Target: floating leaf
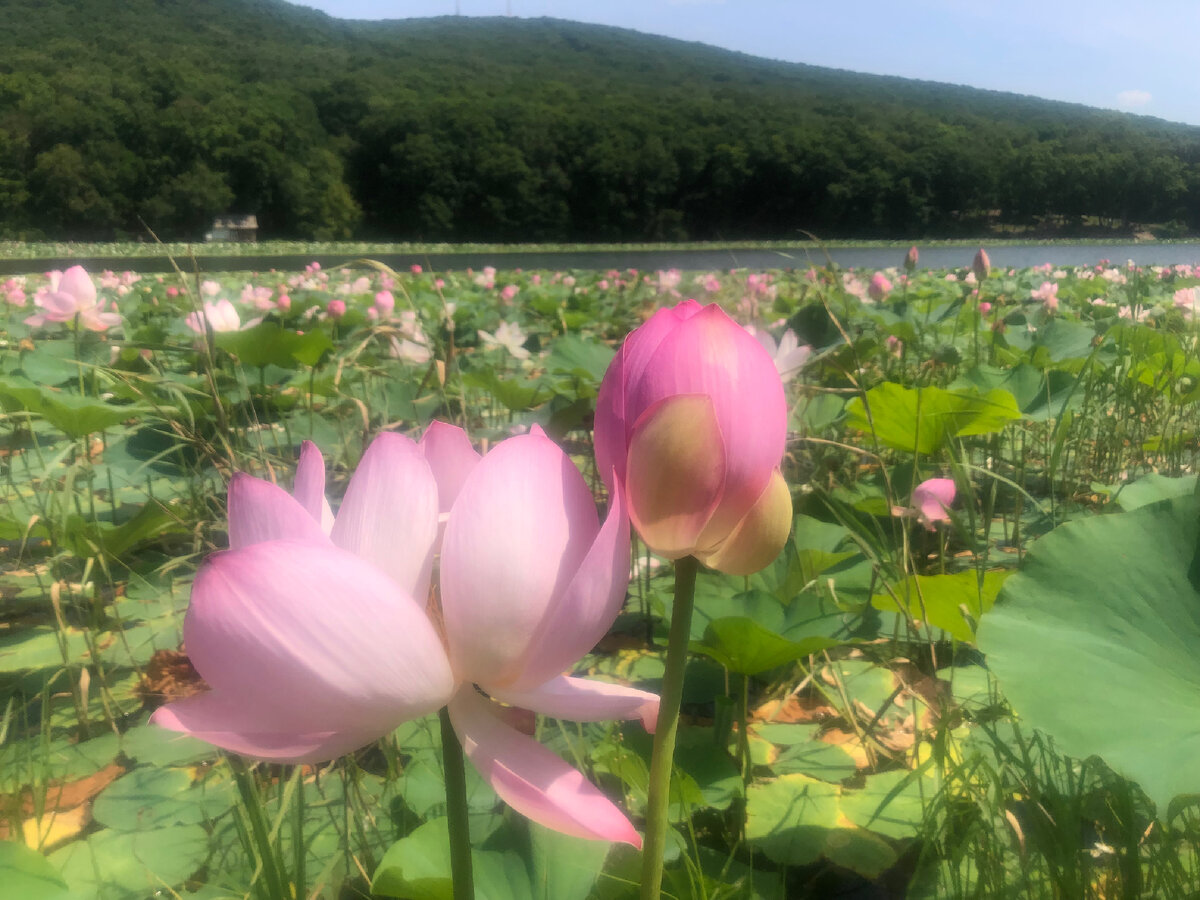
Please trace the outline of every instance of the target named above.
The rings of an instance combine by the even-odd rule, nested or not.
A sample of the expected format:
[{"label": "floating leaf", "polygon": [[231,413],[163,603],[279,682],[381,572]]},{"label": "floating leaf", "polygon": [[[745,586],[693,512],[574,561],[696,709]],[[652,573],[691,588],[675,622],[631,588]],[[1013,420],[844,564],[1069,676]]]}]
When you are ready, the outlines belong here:
[{"label": "floating leaf", "polygon": [[0,900],[67,900],[68,886],[53,865],[37,851],[20,843],[11,841],[0,841]]}]

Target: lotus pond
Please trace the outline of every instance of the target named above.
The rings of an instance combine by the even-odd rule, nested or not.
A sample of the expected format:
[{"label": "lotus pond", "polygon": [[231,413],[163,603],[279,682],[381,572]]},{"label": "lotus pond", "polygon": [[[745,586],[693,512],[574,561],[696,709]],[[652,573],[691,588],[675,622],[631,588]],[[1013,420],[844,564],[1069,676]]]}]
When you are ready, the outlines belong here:
[{"label": "lotus pond", "polygon": [[[1200,267],[1141,268],[1123,265],[960,270],[640,272],[395,272],[365,260],[346,270],[163,276],[92,272],[97,300],[70,306],[56,289],[68,275],[29,275],[0,283],[0,845],[0,898],[450,898],[452,886],[438,717],[409,721],[388,737],[327,764],[259,764],[148,723],[152,710],[206,689],[180,644],[193,579],[202,560],[229,545],[225,490],[236,471],[291,487],[303,441],[323,451],[334,509],[372,437],[389,430],[418,437],[435,419],[462,426],[480,452],[537,426],[569,453],[602,507],[607,501],[590,430],[600,383],[622,340],[657,309],[689,297],[723,305],[773,356],[789,398],[786,476],[796,519],[776,561],[749,577],[699,572],[670,802],[663,895],[682,898],[907,897],[1192,897],[1200,883],[1200,519],[1196,467],[1200,446]],[[477,897],[615,900],[637,896],[642,860],[634,847],[566,836],[517,816],[469,766],[466,786]],[[635,540],[627,597],[615,624],[580,666],[578,674],[658,692],[675,588],[672,567]],[[643,827],[652,742],[640,723],[574,723],[541,716],[527,727]]]}]

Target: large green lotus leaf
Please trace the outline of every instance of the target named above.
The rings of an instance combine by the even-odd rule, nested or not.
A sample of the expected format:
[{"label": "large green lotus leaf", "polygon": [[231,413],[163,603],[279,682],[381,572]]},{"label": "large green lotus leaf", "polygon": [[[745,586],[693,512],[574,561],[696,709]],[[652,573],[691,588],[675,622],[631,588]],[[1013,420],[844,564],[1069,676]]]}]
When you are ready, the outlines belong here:
[{"label": "large green lotus leaf", "polygon": [[[450,900],[453,896],[453,878],[450,860],[448,819],[438,817],[423,824],[389,848],[376,870],[371,885],[372,893],[409,900]],[[512,852],[472,850],[475,895],[478,900],[521,900],[533,896],[528,871],[521,857]]]},{"label": "large green lotus leaf", "polygon": [[208,836],[200,825],[184,825],[139,832],[120,832],[108,829],[95,833],[85,840],[74,842],[50,855],[49,861],[58,868],[72,889],[72,900],[91,898],[98,900],[141,900],[180,884],[200,868],[208,854]]},{"label": "large green lotus leaf", "polygon": [[926,576],[922,575],[912,576],[894,588],[894,593],[883,593],[872,596],[872,605],[881,610],[899,610],[906,607],[910,616],[946,631],[959,641],[969,642],[975,639],[974,628],[981,616],[989,610],[1009,573],[1005,571],[986,571],[981,580],[974,570]]},{"label": "large green lotus leaf", "polygon": [[1197,475],[1173,478],[1155,473],[1150,473],[1118,489],[1114,496],[1115,501],[1126,511],[1131,511],[1161,500],[1187,496],[1195,493],[1197,486]]},{"label": "large green lotus leaf", "polygon": [[0,900],[64,900],[68,895],[68,887],[56,870],[40,853],[22,844],[11,841],[0,841]]},{"label": "large green lotus leaf", "polygon": [[840,789],[834,785],[814,780],[800,774],[791,774],[750,785],[747,794],[746,838],[771,860],[790,866],[809,864],[822,857],[871,878],[877,877],[896,862],[896,853],[885,840],[860,828],[844,826],[839,803]]},{"label": "large green lotus leaf", "polygon": [[586,840],[563,834],[531,823],[530,832],[532,851],[532,885],[534,900],[586,900],[589,896],[612,845],[607,842]]},{"label": "large green lotus leaf", "polygon": [[1200,531],[1200,503],[1189,497],[1150,505],[1128,513],[1081,520],[1061,526],[1031,547],[1024,569],[1010,578],[979,630],[978,643],[1007,698],[1024,721],[1054,737],[1063,751],[1077,757],[1099,755],[1115,770],[1138,782],[1164,815],[1173,796],[1200,791],[1200,605],[1200,596],[1190,577]]},{"label": "large green lotus leaf", "polygon": [[231,783],[227,781],[215,781],[203,787],[194,787],[190,773],[183,769],[140,767],[116,780],[96,797],[93,808],[94,819],[111,828],[123,831],[144,831],[170,825],[200,824],[215,818],[233,805],[234,799]]},{"label": "large green lotus leaf", "polygon": [[866,392],[865,397],[856,397],[847,405],[847,424],[862,431],[871,432],[884,444],[895,449],[929,455],[937,451],[948,437],[984,434],[1000,431],[1008,422],[1022,418],[1013,395],[1004,389],[993,389],[984,394],[973,391],[952,392],[937,387],[909,388],[886,381]]}]

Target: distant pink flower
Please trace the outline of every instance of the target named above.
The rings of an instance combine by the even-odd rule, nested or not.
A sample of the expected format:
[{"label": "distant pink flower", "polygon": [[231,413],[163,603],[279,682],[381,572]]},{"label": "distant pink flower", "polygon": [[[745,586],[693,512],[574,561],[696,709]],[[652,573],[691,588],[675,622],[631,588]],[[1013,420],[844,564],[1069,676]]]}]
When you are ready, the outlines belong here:
[{"label": "distant pink flower", "polygon": [[1049,281],[1041,283],[1040,287],[1031,291],[1031,298],[1040,301],[1047,312],[1055,312],[1058,308],[1059,302],[1057,294],[1058,292],[1058,283]]},{"label": "distant pink flower", "polygon": [[477,333],[485,348],[504,348],[515,358],[519,360],[529,359],[530,351],[523,346],[528,338],[517,323],[502,322],[492,334],[479,329]]},{"label": "distant pink flower", "polygon": [[885,346],[893,356],[900,358],[903,353],[904,345],[903,341],[894,335],[888,335],[885,339]]},{"label": "distant pink flower", "polygon": [[871,279],[868,289],[868,293],[871,299],[877,302],[882,300],[892,291],[892,283],[880,272],[876,272]]},{"label": "distant pink flower", "polygon": [[166,289],[166,296],[170,298],[174,298],[179,295],[179,291],[175,286],[171,286]]},{"label": "distant pink flower", "polygon": [[205,321],[214,333],[237,331],[241,326],[240,317],[236,309],[228,299],[223,298],[215,302],[203,302],[203,314],[194,311],[188,314],[185,319],[185,323],[192,331],[202,335],[206,333]]},{"label": "distant pink flower", "polygon": [[480,274],[474,277],[474,283],[478,286],[490,289],[494,288],[495,281],[496,269],[491,266],[485,266]]},{"label": "distant pink flower", "polygon": [[992,308],[992,304],[988,301],[984,301],[979,303],[979,311],[982,315],[986,316],[990,312]]},{"label": "distant pink flower", "polygon": [[64,323],[76,321],[89,330],[101,332],[120,324],[121,320],[118,312],[105,312],[108,301],[98,301],[96,287],[83,267],[76,265],[63,272],[49,272],[49,284],[35,292],[34,304],[42,311],[25,319],[25,324],[35,328],[51,323]]},{"label": "distant pink flower", "polygon": [[511,305],[513,300],[519,291],[518,286],[511,284],[505,286],[500,292],[500,300],[507,305]]},{"label": "distant pink flower", "polygon": [[810,345],[800,345],[796,334],[790,329],[784,332],[778,344],[767,330],[745,325],[745,330],[757,339],[772,358],[780,378],[785,384],[791,381],[811,356],[813,349]]},{"label": "distant pink flower", "polygon": [[949,509],[955,498],[956,491],[954,479],[934,478],[923,481],[915,487],[908,507],[892,507],[893,516],[914,516],[925,527],[931,531],[935,530],[935,523],[940,521],[945,522],[951,521]]},{"label": "distant pink flower", "polygon": [[285,293],[281,293],[277,298],[275,302],[278,309],[286,311],[290,309],[292,301],[289,295]]},{"label": "distant pink flower", "polygon": [[911,272],[917,267],[919,256],[918,248],[914,245],[907,251],[904,261],[904,267],[906,271]]},{"label": "distant pink flower", "polygon": [[339,299],[333,299],[328,302],[326,310],[329,316],[334,319],[339,319],[345,315],[346,311],[346,305],[344,301]]},{"label": "distant pink flower", "polygon": [[423,270],[422,266],[419,264],[411,264],[410,270],[414,275],[418,275],[422,274]]},{"label": "distant pink flower", "polygon": [[1182,311],[1186,318],[1191,318],[1195,315],[1198,296],[1197,288],[1183,288],[1175,292],[1173,296],[1173,304],[1174,308]]},{"label": "distant pink flower", "polygon": [[983,281],[988,277],[990,270],[990,259],[987,253],[983,248],[979,248],[972,263],[971,270],[978,281]]},{"label": "distant pink flower", "polygon": [[374,307],[380,317],[385,318],[393,313],[395,306],[395,299],[393,294],[387,290],[377,292],[374,298]]}]

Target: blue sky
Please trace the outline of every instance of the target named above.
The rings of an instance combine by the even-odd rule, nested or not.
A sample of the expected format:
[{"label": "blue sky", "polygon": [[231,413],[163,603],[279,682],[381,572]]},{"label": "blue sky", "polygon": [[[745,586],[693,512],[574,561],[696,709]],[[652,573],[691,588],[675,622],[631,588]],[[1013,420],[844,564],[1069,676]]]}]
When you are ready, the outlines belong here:
[{"label": "blue sky", "polygon": [[1133,112],[1200,126],[1200,1],[1191,0],[1121,0],[851,0],[306,0],[303,4],[342,18],[375,19],[448,15],[458,10],[465,15],[546,16],[627,27],[645,32],[712,44],[766,57],[865,72],[963,84]]}]

